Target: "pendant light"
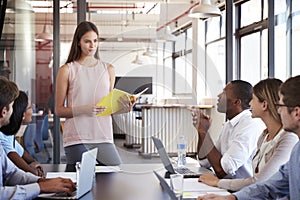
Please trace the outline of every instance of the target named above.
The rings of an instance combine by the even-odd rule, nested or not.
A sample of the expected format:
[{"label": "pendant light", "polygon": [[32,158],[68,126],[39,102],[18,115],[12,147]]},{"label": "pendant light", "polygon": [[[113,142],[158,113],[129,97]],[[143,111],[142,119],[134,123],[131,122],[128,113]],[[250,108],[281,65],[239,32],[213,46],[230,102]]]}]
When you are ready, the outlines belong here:
[{"label": "pendant light", "polygon": [[141,59],[140,58],[138,51],[135,58],[132,62],[133,64],[142,65],[144,64],[144,61]]},{"label": "pendant light", "polygon": [[150,43],[146,50],[145,53],[144,51],[142,55],[144,56],[153,57],[157,57],[157,54],[154,52],[150,46]]},{"label": "pendant light", "polygon": [[[162,33],[157,39],[158,42],[164,42],[171,41],[169,42],[175,41],[178,39],[172,34],[171,29],[169,25],[168,25],[163,28]],[[166,25],[168,21],[168,0],[166,0],[166,12],[165,10],[166,16]]]},{"label": "pendant light", "polygon": [[48,32],[47,33],[47,29],[46,24],[44,24],[43,29],[43,31],[36,36],[35,41],[39,42],[48,41],[52,41],[53,39],[53,34],[52,34]]},{"label": "pendant light", "polygon": [[175,36],[171,33],[171,29],[170,26],[166,26],[165,28],[164,26],[163,32],[156,41],[161,42],[168,42],[168,41],[170,42],[175,41],[177,40],[176,36]]},{"label": "pendant light", "polygon": [[211,0],[199,0],[199,4],[190,10],[189,14],[188,16],[192,18],[200,18],[200,19],[213,17],[217,17],[221,16],[221,12],[219,8],[216,6],[211,4]]},{"label": "pendant light", "polygon": [[53,34],[48,32],[47,27],[47,18],[48,10],[45,14],[44,24],[42,32],[36,35],[35,40],[36,41],[38,42],[51,41],[53,40]]},{"label": "pendant light", "polygon": [[144,56],[153,57],[157,57],[157,55],[155,51],[153,51],[150,45],[151,37],[150,30],[150,26],[148,26],[148,40],[149,38],[148,48],[147,46],[145,53],[144,51],[142,55]]}]

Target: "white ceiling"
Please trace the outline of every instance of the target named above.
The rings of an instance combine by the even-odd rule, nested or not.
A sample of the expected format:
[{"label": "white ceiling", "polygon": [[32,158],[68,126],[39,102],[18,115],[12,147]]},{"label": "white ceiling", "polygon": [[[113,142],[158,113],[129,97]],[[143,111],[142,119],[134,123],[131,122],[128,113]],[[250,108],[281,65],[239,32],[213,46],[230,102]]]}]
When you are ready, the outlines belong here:
[{"label": "white ceiling", "polygon": [[[112,1],[104,0],[87,0],[88,12],[86,19],[95,23],[99,30],[102,38],[124,38],[140,40],[149,39],[153,40],[156,38],[157,28],[164,26],[167,22],[173,21],[170,25],[173,30],[188,23],[191,19],[187,17],[186,12],[198,1],[192,0],[168,0],[167,5],[165,0],[149,0],[145,1],[137,0],[116,0]],[[52,1],[27,1],[26,2],[30,3],[35,11],[32,15],[32,24],[35,24],[35,33],[41,33],[45,24],[47,24],[47,30],[52,33],[52,26],[53,22],[52,17]],[[77,23],[77,16],[76,9],[77,5],[76,1],[61,1],[59,5],[63,6],[67,5],[68,8],[61,8],[60,22],[61,40],[71,40]],[[4,34],[14,30],[12,27],[17,23],[15,19],[16,13],[7,13],[4,29]],[[212,0],[212,3],[219,2],[216,0]]]}]

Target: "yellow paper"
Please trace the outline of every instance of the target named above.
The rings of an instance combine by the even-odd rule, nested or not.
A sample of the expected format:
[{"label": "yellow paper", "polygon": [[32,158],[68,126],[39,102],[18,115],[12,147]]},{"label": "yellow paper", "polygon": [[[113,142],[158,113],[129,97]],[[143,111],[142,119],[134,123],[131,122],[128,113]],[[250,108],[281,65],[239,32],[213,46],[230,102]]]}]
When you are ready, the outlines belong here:
[{"label": "yellow paper", "polygon": [[130,99],[131,102],[137,101],[135,100],[140,97],[144,92],[148,90],[148,88],[146,88],[146,89],[139,93],[134,95],[118,89],[114,89],[106,96],[101,99],[96,105],[99,106],[104,106],[107,108],[101,113],[97,114],[97,116],[105,116],[110,115],[122,109],[123,107],[122,102],[121,104],[120,99],[126,96],[127,94]]}]

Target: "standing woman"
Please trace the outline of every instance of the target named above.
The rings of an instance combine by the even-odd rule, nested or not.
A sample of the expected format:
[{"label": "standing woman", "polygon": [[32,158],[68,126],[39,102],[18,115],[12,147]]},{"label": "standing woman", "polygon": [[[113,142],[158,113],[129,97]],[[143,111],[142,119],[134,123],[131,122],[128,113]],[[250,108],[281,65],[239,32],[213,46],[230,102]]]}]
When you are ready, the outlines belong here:
[{"label": "standing woman", "polygon": [[[121,164],[121,160],[113,141],[112,116],[105,116],[97,117],[96,115],[104,111],[105,107],[96,105],[99,100],[106,95],[113,89],[115,81],[115,76],[114,67],[110,64],[104,62],[100,59],[98,50],[99,40],[99,34],[96,26],[92,22],[83,21],[76,28],[72,43],[71,48],[66,64],[60,67],[57,76],[56,85],[55,112],[57,116],[66,118],[63,133],[63,144],[67,160],[67,164],[74,164],[81,160],[81,153],[98,146],[98,154],[97,159],[100,164],[105,165],[117,165]],[[132,104],[129,99],[123,102],[124,107],[123,111],[128,112],[132,108]]]},{"label": "standing woman", "polygon": [[298,141],[297,135],[293,133],[285,131],[282,127],[282,122],[275,105],[279,100],[279,89],[282,82],[277,79],[265,79],[256,84],[253,88],[253,97],[250,103],[252,111],[252,118],[261,118],[267,127],[258,139],[257,152],[252,161],[253,177],[242,179],[219,179],[213,175],[206,174],[199,177],[199,181],[203,182],[209,185],[218,187],[233,191],[237,191],[244,187],[249,185],[257,181],[261,181],[266,180],[271,177],[274,173],[278,171],[279,167],[284,164],[289,160],[290,154],[294,146]]}]

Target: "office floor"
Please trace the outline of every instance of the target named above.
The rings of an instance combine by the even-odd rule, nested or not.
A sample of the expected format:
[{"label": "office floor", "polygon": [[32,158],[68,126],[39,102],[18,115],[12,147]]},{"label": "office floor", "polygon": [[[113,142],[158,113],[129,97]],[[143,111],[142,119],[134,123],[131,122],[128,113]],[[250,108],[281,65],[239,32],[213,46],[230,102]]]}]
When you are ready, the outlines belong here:
[{"label": "office floor", "polygon": [[[139,155],[139,149],[137,148],[130,148],[124,147],[124,145],[125,139],[121,139],[117,138],[116,140],[115,138],[115,144],[122,160],[124,164],[132,164],[151,163],[161,163],[160,157],[156,156],[152,156],[148,158],[144,158],[143,156]],[[45,141],[46,146],[48,152],[44,152],[40,153],[39,158],[42,164],[43,163],[51,163],[53,162],[52,157],[53,159],[53,148],[50,141]],[[61,157],[60,162],[62,163],[66,163],[66,159],[63,147],[61,141],[60,153]],[[47,160],[47,153],[48,153],[51,159],[52,160]]]},{"label": "office floor", "polygon": [[161,163],[161,161],[159,157],[157,156],[153,156],[146,158],[142,157],[144,156],[139,155],[139,149],[137,148],[128,148],[124,147],[124,144],[125,140],[123,139],[115,139],[115,144],[118,150],[123,163],[129,164],[133,164],[150,163]]}]

